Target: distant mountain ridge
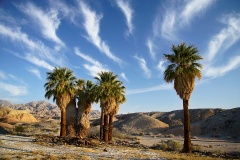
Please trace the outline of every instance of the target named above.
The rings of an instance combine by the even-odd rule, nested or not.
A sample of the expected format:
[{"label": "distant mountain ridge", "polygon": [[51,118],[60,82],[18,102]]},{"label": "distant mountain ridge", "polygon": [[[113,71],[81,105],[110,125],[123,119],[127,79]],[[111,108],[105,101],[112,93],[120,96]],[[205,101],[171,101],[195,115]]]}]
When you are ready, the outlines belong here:
[{"label": "distant mountain ridge", "polygon": [[[30,102],[25,104],[15,104],[9,101],[4,100],[0,100],[0,106],[8,107],[17,110],[26,110],[36,118],[39,119],[47,119],[56,117],[60,117],[61,113],[60,114],[60,109],[55,105],[52,104],[45,101]],[[90,117],[93,118],[99,118],[100,116],[100,112],[97,110],[92,110],[90,113]]]},{"label": "distant mountain ridge", "polygon": [[[166,134],[172,134],[176,136],[183,135],[183,110],[176,110],[169,112],[144,112],[138,113],[122,114],[116,115],[116,119],[114,123],[114,127],[118,128],[118,129],[131,134],[141,133]],[[218,108],[214,109],[189,109],[190,115],[192,136],[208,136],[231,137],[240,137],[240,107],[236,108],[230,109],[222,109]],[[47,119],[56,117],[60,117],[60,110],[57,106],[52,104],[45,101],[31,102],[24,104],[14,104],[8,101],[0,100],[0,106],[5,106],[17,110],[26,110],[39,120],[43,119]],[[95,126],[99,125],[100,121],[100,112],[97,110],[92,110],[90,113],[90,118],[95,119],[90,126]]]}]

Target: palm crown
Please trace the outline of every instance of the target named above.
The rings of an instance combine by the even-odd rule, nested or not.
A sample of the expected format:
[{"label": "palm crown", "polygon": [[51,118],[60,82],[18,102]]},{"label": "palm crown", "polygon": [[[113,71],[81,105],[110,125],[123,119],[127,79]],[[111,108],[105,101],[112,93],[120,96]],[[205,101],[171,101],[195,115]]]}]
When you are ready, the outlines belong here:
[{"label": "palm crown", "polygon": [[73,95],[74,97],[75,89],[75,83],[74,83],[76,79],[72,71],[64,67],[62,68],[58,68],[54,67],[56,68],[51,72],[47,72],[47,78],[48,82],[44,85],[46,91],[45,96],[48,100],[49,99],[52,97],[53,97],[53,101],[57,101],[56,102],[59,107],[62,106],[59,104],[62,98],[64,97],[68,97],[69,100]]},{"label": "palm crown", "polygon": [[124,93],[125,95],[125,88],[122,84],[122,82],[117,79],[117,75],[114,75],[113,72],[101,72],[101,73],[97,75],[99,76],[94,78],[98,81],[98,99],[100,100],[101,106],[101,107],[105,107],[103,109],[105,113],[107,113],[111,112],[117,109],[114,107],[118,106],[119,103],[121,103],[125,102],[126,99]]},{"label": "palm crown", "polygon": [[200,69],[203,68],[201,64],[197,63],[197,61],[202,59],[198,52],[198,50],[195,46],[191,45],[187,47],[185,43],[180,43],[182,44],[175,46],[174,44],[172,47],[173,54],[164,54],[165,59],[168,60],[169,64],[166,69],[164,73],[164,80],[169,83],[170,81],[171,83],[174,79],[174,87],[178,95],[183,99],[189,99],[191,93],[194,87],[194,80],[196,76],[199,79],[201,79],[201,73]]}]

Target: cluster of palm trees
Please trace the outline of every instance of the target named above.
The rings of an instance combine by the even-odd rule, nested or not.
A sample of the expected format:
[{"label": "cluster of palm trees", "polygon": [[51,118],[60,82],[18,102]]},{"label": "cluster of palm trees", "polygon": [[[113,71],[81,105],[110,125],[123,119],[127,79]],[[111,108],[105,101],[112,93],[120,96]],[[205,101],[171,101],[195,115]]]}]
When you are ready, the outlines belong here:
[{"label": "cluster of palm trees", "polygon": [[113,120],[113,116],[118,113],[119,105],[126,101],[125,92],[125,88],[122,82],[118,80],[117,76],[112,72],[100,72],[96,78],[97,82],[96,84],[89,80],[77,79],[71,70],[64,67],[57,67],[51,72],[47,72],[47,82],[44,86],[46,91],[45,96],[48,100],[52,97],[61,111],[61,126],[60,135],[61,137],[68,136],[78,136],[82,138],[86,137],[88,130],[90,126],[89,119],[89,113],[91,109],[92,103],[100,101],[101,112],[100,139],[106,141],[104,142],[112,141]]},{"label": "cluster of palm trees", "polygon": [[[95,78],[98,84],[94,84],[90,81],[78,80],[74,77],[72,71],[65,68],[56,68],[51,72],[47,73],[48,75],[47,79],[48,81],[45,85],[46,92],[45,97],[49,99],[52,96],[61,110],[61,136],[66,136],[66,108],[70,108],[69,105],[72,100],[78,97],[78,111],[76,128],[78,128],[78,135],[86,136],[85,132],[89,128],[86,124],[87,116],[91,108],[91,103],[100,101],[101,112],[100,133],[100,139],[107,142],[112,140],[113,117],[118,111],[120,104],[126,102],[125,93],[125,88],[122,83],[122,82],[117,79],[117,75],[115,75],[111,72],[102,72]],[[168,63],[169,63],[164,73],[164,80],[168,83],[174,82],[174,88],[179,96],[183,100],[184,120],[184,143],[183,152],[188,153],[192,152],[190,128],[190,117],[188,108],[190,96],[194,88],[195,78],[201,79],[201,71],[202,65],[196,62],[202,59],[197,48],[192,45],[188,46],[184,43],[177,45],[172,45],[173,54],[163,54]]]}]

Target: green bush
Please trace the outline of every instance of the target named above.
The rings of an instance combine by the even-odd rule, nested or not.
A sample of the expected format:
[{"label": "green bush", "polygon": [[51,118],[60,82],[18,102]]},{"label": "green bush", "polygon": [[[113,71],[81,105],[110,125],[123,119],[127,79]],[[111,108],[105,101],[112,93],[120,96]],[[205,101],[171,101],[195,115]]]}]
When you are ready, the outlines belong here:
[{"label": "green bush", "polygon": [[163,141],[159,144],[156,144],[151,147],[151,148],[165,151],[179,151],[181,150],[181,146],[180,143],[172,140],[167,140],[169,141]]},{"label": "green bush", "polygon": [[14,131],[18,133],[20,132],[24,132],[25,131],[25,127],[18,125],[20,126],[15,126]]}]

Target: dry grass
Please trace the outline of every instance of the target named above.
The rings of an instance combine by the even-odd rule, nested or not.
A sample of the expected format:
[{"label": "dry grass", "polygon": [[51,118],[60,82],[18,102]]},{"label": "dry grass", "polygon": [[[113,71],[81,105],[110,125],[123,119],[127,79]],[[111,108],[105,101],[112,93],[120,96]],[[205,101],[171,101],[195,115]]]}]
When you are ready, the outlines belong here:
[{"label": "dry grass", "polygon": [[197,155],[193,154],[187,154],[183,153],[171,152],[160,151],[156,150],[157,151],[152,151],[158,153],[159,153],[160,157],[173,160],[194,160],[192,159],[197,160],[223,160],[223,158],[215,158],[204,156]]}]

